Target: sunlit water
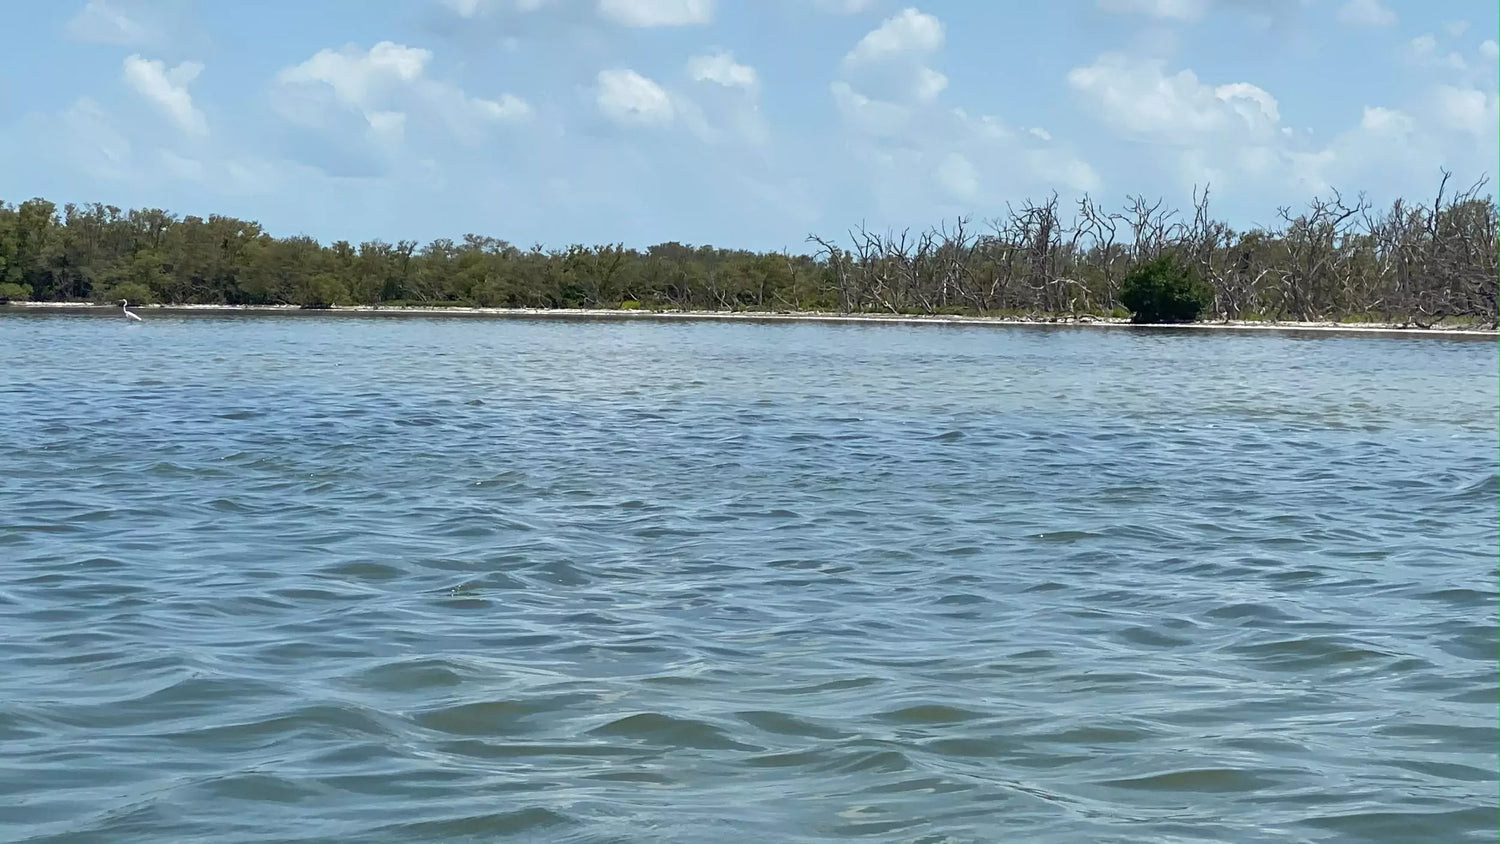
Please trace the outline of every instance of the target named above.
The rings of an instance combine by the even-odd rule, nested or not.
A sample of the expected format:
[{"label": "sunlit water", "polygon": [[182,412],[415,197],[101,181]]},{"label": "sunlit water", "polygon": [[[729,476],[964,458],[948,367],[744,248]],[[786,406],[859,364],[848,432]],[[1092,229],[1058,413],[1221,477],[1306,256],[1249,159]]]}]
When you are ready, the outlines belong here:
[{"label": "sunlit water", "polygon": [[1173,331],[327,317],[185,317],[150,311],[142,326],[111,316],[15,315],[0,318],[0,841],[763,841],[1080,842],[1493,841],[1497,833],[1497,360],[1494,340]]}]

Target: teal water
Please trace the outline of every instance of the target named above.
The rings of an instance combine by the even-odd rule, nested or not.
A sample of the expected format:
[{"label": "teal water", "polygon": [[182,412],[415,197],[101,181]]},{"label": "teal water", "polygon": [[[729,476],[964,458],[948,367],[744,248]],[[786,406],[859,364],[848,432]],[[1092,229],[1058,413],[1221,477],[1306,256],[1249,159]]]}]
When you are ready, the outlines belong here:
[{"label": "teal water", "polygon": [[147,315],[142,326],[99,315],[8,315],[0,330],[0,840],[76,842],[728,841],[1097,842],[1493,841],[1497,833],[1497,360],[1495,340],[1175,331],[279,316]]}]

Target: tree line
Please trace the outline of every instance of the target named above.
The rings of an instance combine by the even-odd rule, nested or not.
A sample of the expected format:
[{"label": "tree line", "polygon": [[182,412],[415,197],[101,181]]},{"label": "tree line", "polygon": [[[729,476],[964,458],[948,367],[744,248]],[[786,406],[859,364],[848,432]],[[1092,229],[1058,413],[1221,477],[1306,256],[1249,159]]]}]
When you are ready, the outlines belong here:
[{"label": "tree line", "polygon": [[534,308],[623,308],[919,314],[992,314],[1041,318],[1122,315],[1121,282],[1133,268],[1170,256],[1212,292],[1204,319],[1365,320],[1427,326],[1451,317],[1493,327],[1497,321],[1497,208],[1483,181],[1458,191],[1445,171],[1432,199],[1375,208],[1363,195],[1350,199],[1336,192],[1297,208],[1281,207],[1273,224],[1240,231],[1210,215],[1208,190],[1198,191],[1186,212],[1135,195],[1113,212],[1086,195],[1068,210],[1055,197],[1008,207],[1006,215],[981,223],[965,217],[925,231],[877,232],[860,226],[837,238],[811,236],[803,254],[758,252],[664,242],[641,251],[619,245],[520,248],[504,240],[471,234],[454,240],[322,244],[306,236],[273,237],[254,222],[223,216],[176,216],[159,209],[127,210],[101,204],[61,206],[41,198],[0,206],[0,302],[11,300],[326,306],[368,304]]}]

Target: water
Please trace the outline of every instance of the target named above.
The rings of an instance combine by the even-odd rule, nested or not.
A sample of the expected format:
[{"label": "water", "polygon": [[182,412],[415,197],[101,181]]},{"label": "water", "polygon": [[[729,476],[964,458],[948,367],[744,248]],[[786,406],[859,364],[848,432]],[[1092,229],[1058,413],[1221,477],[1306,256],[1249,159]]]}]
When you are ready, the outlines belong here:
[{"label": "water", "polygon": [[137,327],[108,316],[17,315],[0,322],[0,841],[827,841],[1494,841],[1497,827],[1497,344],[1413,337],[783,324],[565,322],[447,318],[170,316],[159,312]]}]

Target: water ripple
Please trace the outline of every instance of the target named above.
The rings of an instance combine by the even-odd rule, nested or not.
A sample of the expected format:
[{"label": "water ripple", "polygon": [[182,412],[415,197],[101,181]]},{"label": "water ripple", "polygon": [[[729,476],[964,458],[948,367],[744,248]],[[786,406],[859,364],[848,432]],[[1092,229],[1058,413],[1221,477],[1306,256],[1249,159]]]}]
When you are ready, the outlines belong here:
[{"label": "water ripple", "polygon": [[789,324],[757,325],[160,316],[134,328],[91,316],[0,316],[0,339],[13,361],[0,374],[0,617],[8,644],[0,652],[0,839],[23,841],[716,841],[1370,841],[1494,840],[1497,826],[1496,344],[1442,339]]}]

